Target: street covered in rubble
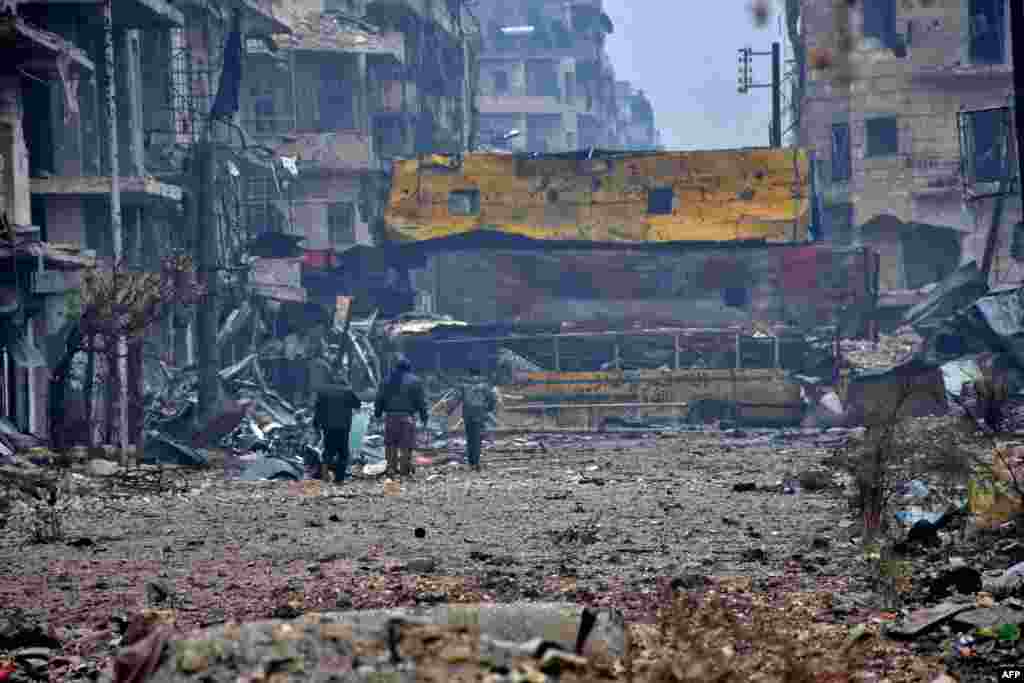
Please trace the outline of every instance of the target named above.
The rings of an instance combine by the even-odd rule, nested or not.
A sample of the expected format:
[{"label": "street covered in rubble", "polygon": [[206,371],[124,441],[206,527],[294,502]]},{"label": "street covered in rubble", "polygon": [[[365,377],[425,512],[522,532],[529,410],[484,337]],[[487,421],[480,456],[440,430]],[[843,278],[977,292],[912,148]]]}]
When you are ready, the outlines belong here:
[{"label": "street covered in rubble", "polygon": [[[1024,5],[1006,0],[759,0],[718,3],[696,22],[689,4],[614,0],[102,0],[98,2],[13,0],[0,11],[0,575],[0,683],[285,683],[290,681],[762,683],[957,683],[1024,680],[1024,38]],[[764,42],[738,48],[738,84],[716,56],[723,38]],[[668,72],[641,65],[650,48]],[[754,63],[770,66],[770,83],[754,78]]]}]

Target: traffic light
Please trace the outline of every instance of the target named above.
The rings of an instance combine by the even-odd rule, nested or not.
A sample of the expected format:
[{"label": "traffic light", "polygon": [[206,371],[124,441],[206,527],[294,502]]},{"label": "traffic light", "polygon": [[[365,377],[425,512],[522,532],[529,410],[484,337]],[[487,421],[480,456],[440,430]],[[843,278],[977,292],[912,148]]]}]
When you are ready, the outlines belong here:
[{"label": "traffic light", "polygon": [[751,82],[751,56],[752,48],[747,47],[738,49],[738,92],[742,94],[748,92]]}]

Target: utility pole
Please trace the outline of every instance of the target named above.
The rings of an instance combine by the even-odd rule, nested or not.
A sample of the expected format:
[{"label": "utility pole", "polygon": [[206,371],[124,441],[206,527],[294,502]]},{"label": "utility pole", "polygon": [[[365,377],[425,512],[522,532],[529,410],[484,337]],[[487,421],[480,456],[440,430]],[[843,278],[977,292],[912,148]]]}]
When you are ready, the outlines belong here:
[{"label": "utility pole", "polygon": [[205,291],[203,303],[196,312],[196,333],[198,349],[199,378],[198,393],[198,417],[201,422],[208,417],[219,399],[219,383],[220,357],[217,341],[219,314],[219,244],[215,206],[215,142],[212,138],[212,126],[208,124],[198,145],[196,162],[197,166],[195,192],[197,199],[197,235],[199,280]]},{"label": "utility pole", "polygon": [[[782,145],[781,96],[781,44],[773,41],[771,52],[755,52],[749,47],[739,49],[738,93],[746,94],[753,88],[772,88],[772,115],[770,129],[770,146],[779,149]],[[751,61],[753,56],[770,56],[772,60],[772,83],[754,83],[752,79]]]},{"label": "utility pole", "polygon": [[782,140],[781,101],[781,47],[779,42],[773,42],[771,51],[772,61],[772,128],[770,145],[775,148],[782,148]]},{"label": "utility pole", "polygon": [[1016,137],[1019,191],[1024,201],[1024,3],[1010,1],[1010,7],[1013,79],[1014,85],[1014,125]]},{"label": "utility pole", "polygon": [[[110,198],[110,213],[114,266],[114,273],[119,274],[123,266],[124,254],[122,218],[120,195],[118,127],[115,75],[114,29],[112,19],[112,0],[105,0],[103,7],[106,83],[106,106],[108,133],[108,147],[111,183]],[[128,446],[127,401],[127,342],[123,332],[117,334],[115,358],[118,382],[118,432],[119,446],[123,451]],[[108,420],[114,416],[108,415]]]}]

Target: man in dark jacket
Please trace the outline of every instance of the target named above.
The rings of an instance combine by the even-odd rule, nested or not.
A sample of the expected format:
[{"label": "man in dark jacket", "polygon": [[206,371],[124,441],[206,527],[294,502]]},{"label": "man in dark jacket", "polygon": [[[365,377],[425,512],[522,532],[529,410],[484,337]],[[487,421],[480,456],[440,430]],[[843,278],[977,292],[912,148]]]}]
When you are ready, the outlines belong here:
[{"label": "man in dark jacket", "polygon": [[397,360],[395,369],[380,390],[375,405],[375,417],[379,419],[386,414],[385,429],[385,451],[387,463],[387,474],[392,475],[398,473],[408,475],[413,473],[412,451],[415,447],[416,437],[415,415],[419,414],[424,427],[428,422],[428,412],[424,389],[421,381],[412,371],[411,363],[405,357],[400,355]]},{"label": "man in dark jacket", "polygon": [[318,464],[316,478],[323,479],[323,464],[329,465],[333,463],[335,483],[345,481],[350,456],[349,446],[353,412],[361,408],[361,401],[344,379],[334,381],[328,362],[322,358],[315,361],[312,370],[312,387],[317,396],[314,411],[314,427],[324,432],[324,446],[322,464]]}]

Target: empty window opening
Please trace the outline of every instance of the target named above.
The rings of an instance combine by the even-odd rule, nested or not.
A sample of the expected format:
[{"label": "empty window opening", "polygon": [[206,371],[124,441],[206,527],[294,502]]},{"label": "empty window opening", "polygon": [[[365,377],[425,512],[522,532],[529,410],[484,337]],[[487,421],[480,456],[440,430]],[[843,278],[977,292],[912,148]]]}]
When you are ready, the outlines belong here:
[{"label": "empty window opening", "polygon": [[896,0],[872,0],[861,3],[863,7],[863,33],[865,38],[872,38],[878,41],[882,47],[893,48],[896,44]]},{"label": "empty window opening", "polygon": [[974,150],[973,160],[974,164],[974,180],[979,183],[998,182],[1008,173],[1005,167],[1005,147],[1008,137],[1006,116],[1008,109],[994,109],[975,112],[972,118],[972,139]]},{"label": "empty window opening", "polygon": [[831,167],[832,175],[832,182],[845,182],[849,180],[852,173],[850,135],[850,127],[848,123],[832,124],[831,139],[832,163]]},{"label": "empty window opening", "polygon": [[496,95],[504,95],[508,94],[510,89],[509,76],[507,72],[503,71],[496,71],[493,76],[494,80],[494,90]]},{"label": "empty window opening", "polygon": [[867,157],[879,157],[896,155],[899,150],[898,139],[899,139],[897,118],[894,116],[871,119],[866,120],[867,153]]},{"label": "empty window opening", "polygon": [[969,56],[972,63],[979,64],[1001,64],[1006,62],[1006,0],[968,0],[969,18]]},{"label": "empty window opening", "polygon": [[670,187],[652,189],[648,191],[648,202],[647,213],[653,215],[672,215],[674,199],[674,190]]},{"label": "empty window opening", "polygon": [[840,246],[848,246],[854,243],[854,206],[850,203],[828,206],[825,211],[826,227],[826,237]]},{"label": "empty window opening", "polygon": [[479,215],[480,210],[480,195],[478,190],[473,189],[469,190],[461,190],[453,191],[449,194],[448,203],[448,207],[450,215],[467,216]]},{"label": "empty window opening", "polygon": [[747,288],[743,287],[728,287],[723,290],[723,299],[726,306],[730,307],[741,308],[746,306],[749,301],[749,292]]},{"label": "empty window opening", "polygon": [[355,227],[355,212],[353,204],[349,202],[336,202],[328,205],[328,228],[330,244],[335,247],[350,246],[356,242]]},{"label": "empty window opening", "polygon": [[355,128],[354,102],[350,82],[345,79],[332,76],[323,78],[320,83],[319,104],[320,112],[319,131],[350,130]]}]

